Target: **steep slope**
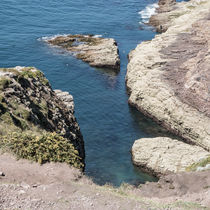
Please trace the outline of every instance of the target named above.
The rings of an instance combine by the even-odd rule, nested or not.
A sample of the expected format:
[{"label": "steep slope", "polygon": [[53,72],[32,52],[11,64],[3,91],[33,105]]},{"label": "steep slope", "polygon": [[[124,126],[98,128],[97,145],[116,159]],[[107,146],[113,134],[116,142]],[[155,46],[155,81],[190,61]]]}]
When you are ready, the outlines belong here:
[{"label": "steep slope", "polygon": [[16,67],[14,68],[0,69],[0,126],[1,148],[4,147],[14,152],[17,156],[32,159],[40,162],[53,161],[67,162],[75,166],[75,167],[84,169],[84,161],[85,155],[83,138],[78,124],[73,114],[74,111],[72,107],[62,100],[60,96],[53,91],[48,81],[40,71],[32,67]]}]

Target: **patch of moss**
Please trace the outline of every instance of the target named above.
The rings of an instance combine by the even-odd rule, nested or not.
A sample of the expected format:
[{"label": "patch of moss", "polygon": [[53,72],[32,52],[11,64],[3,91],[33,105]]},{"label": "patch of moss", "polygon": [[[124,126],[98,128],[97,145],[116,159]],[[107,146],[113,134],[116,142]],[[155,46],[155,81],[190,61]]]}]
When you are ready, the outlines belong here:
[{"label": "patch of moss", "polygon": [[5,77],[1,77],[0,80],[0,89],[1,91],[8,87],[11,82],[11,80],[9,78]]},{"label": "patch of moss", "polygon": [[191,10],[195,8],[195,6],[191,5],[187,6],[187,8]]},{"label": "patch of moss", "polygon": [[13,123],[12,117],[11,116],[9,112],[6,112],[0,116],[0,120],[9,125],[12,125]]},{"label": "patch of moss", "polygon": [[[49,82],[41,71],[36,69],[37,68],[31,67],[24,67],[22,68],[20,69],[22,70],[18,70],[14,68],[0,68],[0,71],[4,72],[8,72],[12,73],[17,76],[18,76],[18,81],[22,78],[28,79],[31,78],[37,79],[41,81],[44,85],[49,85]],[[4,76],[3,79],[0,80],[0,90],[1,88],[1,80],[4,80],[5,78]]]},{"label": "patch of moss", "polygon": [[48,113],[48,109],[47,102],[44,100],[42,100],[41,103],[38,104],[38,105],[44,114],[47,114]]},{"label": "patch of moss", "polygon": [[39,80],[41,82],[43,83],[41,84],[48,85],[49,85],[49,82],[41,71],[33,68],[34,67],[26,67],[20,70],[22,71],[19,73],[18,80],[20,80],[22,78],[27,79],[31,78],[34,79],[32,78]]},{"label": "patch of moss", "polygon": [[190,166],[186,168],[186,171],[197,171],[195,170],[199,167],[204,167],[208,164],[210,164],[210,156],[202,160],[197,163],[195,163]]},{"label": "patch of moss", "polygon": [[48,162],[64,162],[73,166],[80,169],[83,168],[83,164],[81,163],[81,159],[78,152],[70,142],[66,139],[59,135],[55,133],[45,133],[40,136],[35,135],[31,133],[24,133],[26,132],[18,133],[14,132],[2,137],[2,139],[0,142],[0,148],[10,151],[15,154],[18,158],[22,158],[32,160],[37,162],[41,164]]}]

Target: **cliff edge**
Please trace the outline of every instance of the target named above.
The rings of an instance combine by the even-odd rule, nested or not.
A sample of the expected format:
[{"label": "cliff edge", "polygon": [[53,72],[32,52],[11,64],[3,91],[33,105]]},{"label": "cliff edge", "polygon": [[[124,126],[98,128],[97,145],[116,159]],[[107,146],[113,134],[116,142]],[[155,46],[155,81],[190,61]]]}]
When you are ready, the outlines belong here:
[{"label": "cliff edge", "polygon": [[14,68],[0,68],[0,75],[0,148],[4,150],[12,152],[20,158],[24,158],[37,161],[40,163],[51,161],[58,162],[66,162],[78,168],[84,169],[84,163],[85,155],[83,138],[78,124],[74,115],[74,111],[72,103],[68,106],[67,100],[73,98],[65,93],[66,102],[62,97],[62,91],[53,91],[48,81],[42,72],[32,67],[16,67]]},{"label": "cliff edge", "polygon": [[[145,114],[153,119],[161,125],[182,138],[186,142],[182,144],[189,143],[192,148],[194,144],[210,152],[210,67],[209,43],[210,45],[210,1],[204,1],[190,0],[192,1],[172,4],[172,10],[159,13],[163,16],[169,14],[176,14],[167,23],[167,28],[166,32],[155,36],[154,40],[143,42],[138,45],[129,55],[129,62],[127,70],[126,81],[127,87],[130,95],[129,99],[129,103]],[[151,152],[147,150],[140,150],[144,154]],[[165,141],[166,147],[169,142]],[[188,158],[187,153],[184,158]],[[196,160],[199,161],[199,156]],[[142,140],[140,139],[140,145]]]}]

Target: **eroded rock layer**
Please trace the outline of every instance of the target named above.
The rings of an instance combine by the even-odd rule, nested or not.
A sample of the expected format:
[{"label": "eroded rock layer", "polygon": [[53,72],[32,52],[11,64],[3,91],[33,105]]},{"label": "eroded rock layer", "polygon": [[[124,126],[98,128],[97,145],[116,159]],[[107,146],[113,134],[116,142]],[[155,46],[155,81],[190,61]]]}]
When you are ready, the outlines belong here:
[{"label": "eroded rock layer", "polygon": [[165,32],[171,25],[174,19],[178,18],[187,13],[189,13],[195,8],[198,6],[203,4],[207,0],[196,0],[177,2],[176,4],[176,0],[159,0],[159,4],[158,2],[159,7],[156,10],[156,14],[152,15],[149,21],[149,25],[151,25],[155,27],[158,33],[159,32]]},{"label": "eroded rock layer", "polygon": [[139,140],[136,140],[132,148],[132,159],[135,165],[139,166],[147,171],[151,172],[156,175],[164,175],[170,172],[176,173],[186,171],[186,169],[197,162],[201,161],[203,159],[210,157],[210,153],[206,151],[202,148],[194,145],[190,145],[177,140],[165,137],[158,137],[156,138],[143,138]]},{"label": "eroded rock layer", "polygon": [[126,78],[127,86],[130,93],[129,103],[164,126],[171,131],[180,136],[188,142],[198,145],[210,151],[210,120],[209,116],[210,86],[209,71],[210,73],[209,62],[209,26],[210,22],[209,17],[210,1],[195,1],[191,0],[189,5],[196,5],[188,7],[188,11],[184,13],[170,22],[170,26],[166,32],[157,36],[151,41],[144,42],[137,46],[138,47],[129,54],[130,63],[129,61]]},{"label": "eroded rock layer", "polygon": [[103,68],[109,68],[117,70],[120,70],[120,61],[118,49],[117,44],[115,40],[111,38],[104,38],[98,37],[91,35],[68,35],[66,36],[58,36],[47,41],[49,44],[61,47],[67,50],[68,51],[73,52],[76,57],[90,64],[91,66]]}]

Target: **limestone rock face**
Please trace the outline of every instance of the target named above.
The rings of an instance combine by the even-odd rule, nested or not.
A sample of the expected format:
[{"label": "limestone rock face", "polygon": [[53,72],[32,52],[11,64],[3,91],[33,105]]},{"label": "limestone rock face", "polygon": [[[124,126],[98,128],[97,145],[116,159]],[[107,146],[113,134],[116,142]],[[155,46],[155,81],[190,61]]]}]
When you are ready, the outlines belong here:
[{"label": "limestone rock face", "polygon": [[164,12],[168,12],[172,10],[174,5],[175,5],[176,1],[177,0],[159,0],[158,5],[159,7],[157,9],[158,13]]},{"label": "limestone rock face", "polygon": [[210,156],[210,153],[201,148],[197,146],[187,144],[177,140],[165,137],[159,137],[155,138],[145,138],[138,140],[136,140],[132,148],[132,155],[133,163],[138,166],[157,175],[166,174],[170,172],[181,172],[186,170],[186,168],[197,162]]},{"label": "limestone rock face", "polygon": [[155,27],[158,33],[159,32],[165,32],[172,23],[174,19],[178,18],[187,13],[189,13],[195,8],[207,0],[193,0],[185,2],[185,1],[176,3],[176,0],[159,0],[159,8],[156,9],[156,14],[152,15],[149,21],[149,25],[151,25]]},{"label": "limestone rock face", "polygon": [[50,132],[55,132],[68,139],[78,152],[82,162],[84,163],[85,155],[83,138],[78,124],[73,114],[74,112],[73,97],[65,92],[59,91],[53,91],[48,81],[45,77],[42,72],[32,67],[16,67],[14,68],[5,68],[0,69],[0,136],[5,134],[4,133],[5,128],[15,128],[10,130],[25,131],[29,130],[35,133],[41,133],[45,131]]},{"label": "limestone rock face", "polygon": [[141,43],[129,55],[130,60],[128,65],[126,79],[127,86],[130,94],[129,103],[171,131],[180,136],[187,141],[198,145],[210,151],[210,94],[209,89],[210,85],[209,72],[210,74],[209,63],[209,23],[210,25],[209,15],[210,1],[202,1],[202,3],[198,4],[189,12],[173,20],[171,25],[165,33],[156,36],[153,40]]},{"label": "limestone rock face", "polygon": [[118,49],[117,44],[115,40],[111,38],[106,38],[96,37],[92,35],[68,35],[66,36],[59,36],[54,38],[47,41],[49,44],[61,47],[71,52],[78,58],[90,64],[91,66],[103,68],[109,68],[117,70],[117,71],[120,70],[120,61]]}]

